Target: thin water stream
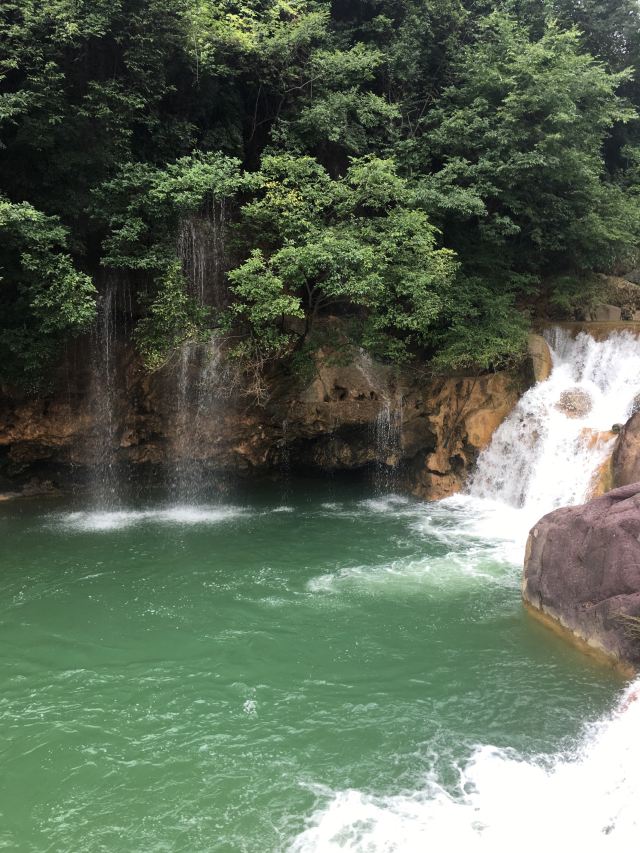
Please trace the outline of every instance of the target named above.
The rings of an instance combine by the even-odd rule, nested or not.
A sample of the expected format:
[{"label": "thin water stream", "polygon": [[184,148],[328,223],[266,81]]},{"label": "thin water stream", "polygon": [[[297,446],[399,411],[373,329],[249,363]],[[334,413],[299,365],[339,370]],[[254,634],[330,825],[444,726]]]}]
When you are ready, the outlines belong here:
[{"label": "thin water stream", "polygon": [[[640,385],[640,342],[624,338],[613,343],[555,338],[552,379],[528,392],[481,460],[470,493],[430,505],[390,494],[373,496],[359,485],[289,480],[287,487],[255,485],[218,503],[138,502],[126,509],[96,511],[65,501],[0,505],[0,537],[4,547],[0,583],[0,631],[2,635],[0,717],[0,847],[14,850],[132,851],[403,851],[583,849],[592,853],[633,849],[639,828],[640,764],[640,702],[620,706],[624,682],[524,615],[519,594],[523,540],[531,514],[585,495],[608,438],[582,443],[583,429],[604,430],[627,412]],[[593,405],[576,419],[555,409],[563,390],[587,389]],[[578,453],[580,485],[567,492],[571,471],[560,463]],[[500,465],[502,451],[511,453],[508,478]]]}]

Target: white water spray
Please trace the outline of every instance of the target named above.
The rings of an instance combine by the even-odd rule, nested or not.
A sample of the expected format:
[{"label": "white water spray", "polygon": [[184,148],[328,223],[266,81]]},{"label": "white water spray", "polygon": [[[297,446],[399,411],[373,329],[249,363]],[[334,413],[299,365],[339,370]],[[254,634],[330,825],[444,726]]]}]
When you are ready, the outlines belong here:
[{"label": "white water spray", "polygon": [[[318,790],[319,806],[291,847],[292,853],[328,853],[345,850],[354,853],[414,853],[422,850],[506,853],[515,849],[526,851],[577,849],[592,853],[635,849],[640,828],[640,741],[637,735],[640,725],[640,679],[629,687],[613,713],[587,728],[574,751],[553,756],[527,757],[486,745],[478,747],[459,771],[460,782],[455,790],[445,789],[435,775],[428,775],[419,791],[383,796],[352,790]],[[615,438],[610,427],[629,418],[640,387],[640,340],[628,332],[617,332],[598,342],[584,332],[574,337],[559,328],[546,334],[554,362],[551,377],[530,389],[496,432],[491,443],[481,456],[469,492],[432,506],[431,516],[449,509],[457,519],[451,534],[459,538],[461,530],[495,551],[496,560],[509,556],[519,564],[528,530],[537,519],[558,506],[577,504],[589,498],[599,469],[611,451]],[[458,515],[468,516],[468,524],[460,525]]]},{"label": "white water spray", "polygon": [[640,725],[640,701],[631,698],[640,690],[640,681],[629,687],[613,714],[587,729],[581,742],[572,753],[524,760],[512,752],[479,746],[466,766],[459,769],[460,780],[455,792],[445,791],[435,778],[428,777],[421,792],[379,797],[352,790],[337,792],[312,817],[307,828],[293,842],[291,853],[331,853],[337,851],[356,853],[414,853],[418,851],[478,851],[484,853],[508,853],[516,849],[523,851],[583,850],[587,853],[608,853],[636,849],[640,820],[640,741],[637,736]]},{"label": "white water spray", "polygon": [[117,337],[118,293],[116,280],[108,279],[98,304],[98,313],[92,334],[92,353],[90,399],[94,420],[94,427],[91,434],[91,454],[93,458],[91,491],[93,502],[100,507],[112,507],[117,501],[116,445],[118,428],[117,407]]},{"label": "white water spray", "polygon": [[226,298],[224,275],[228,265],[226,248],[227,230],[225,199],[218,201],[214,201],[207,216],[193,216],[182,220],[178,233],[176,248],[192,295],[196,298],[200,305],[210,305],[221,308]]},{"label": "white water spray", "polygon": [[611,451],[615,438],[611,430],[613,424],[623,422],[630,416],[635,396],[640,390],[640,340],[628,332],[616,332],[602,342],[582,332],[574,339],[566,330],[556,329],[547,334],[553,361],[553,370],[548,380],[539,383],[525,393],[511,414],[497,430],[490,445],[480,457],[470,490],[472,496],[491,500],[522,509],[523,522],[529,526],[546,513],[557,507],[578,504],[588,499],[599,469]]},{"label": "white water spray", "polygon": [[381,408],[373,425],[372,436],[376,459],[374,474],[374,486],[376,493],[388,493],[395,487],[397,478],[397,467],[402,453],[402,424],[403,418],[402,395],[396,392],[395,399],[383,399]]},{"label": "white water spray", "polygon": [[171,457],[172,491],[180,502],[194,504],[206,494],[208,485],[207,464],[212,446],[217,438],[217,421],[221,416],[223,401],[227,390],[222,355],[216,339],[213,335],[208,343],[187,343],[183,345],[176,371],[176,404],[174,426],[174,439]]}]

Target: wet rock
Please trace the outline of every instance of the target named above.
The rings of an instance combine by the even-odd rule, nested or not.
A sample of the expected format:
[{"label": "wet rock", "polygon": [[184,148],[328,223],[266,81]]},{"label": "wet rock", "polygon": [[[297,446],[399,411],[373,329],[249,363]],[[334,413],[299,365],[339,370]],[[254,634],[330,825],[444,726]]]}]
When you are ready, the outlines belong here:
[{"label": "wet rock", "polygon": [[553,368],[551,352],[546,340],[540,335],[530,333],[528,341],[528,352],[532,367],[533,376],[535,382],[539,382],[544,381],[549,378]]},{"label": "wet rock", "polygon": [[61,495],[61,491],[49,480],[41,480],[37,478],[32,478],[20,488],[15,490],[0,492],[0,502],[21,498],[36,497],[53,497]]},{"label": "wet rock", "polygon": [[588,498],[592,499],[600,496],[614,488],[612,453],[613,453],[612,438],[612,431],[600,431],[590,428],[585,428],[581,430],[581,442],[588,447],[590,451],[596,450],[600,450],[608,445],[610,450],[603,462],[599,465],[592,478],[591,484],[588,494]]},{"label": "wet rock", "polygon": [[[165,479],[184,431],[197,422],[197,441],[188,442],[189,453],[213,478],[265,472],[286,465],[289,470],[312,468],[328,472],[384,465],[398,470],[398,486],[430,500],[461,490],[480,451],[488,444],[494,431],[515,405],[524,384],[519,374],[503,372],[482,376],[435,377],[415,368],[400,369],[376,361],[360,350],[339,345],[319,349],[304,374],[292,376],[282,364],[265,377],[264,398],[258,403],[242,383],[250,383],[251,377],[225,379],[224,399],[205,410],[198,409],[197,393],[184,397],[176,393],[176,361],[151,375],[142,369],[132,348],[118,348],[120,382],[114,391],[113,465],[135,477],[144,468],[150,477],[159,472]],[[38,399],[24,399],[7,391],[0,393],[0,467],[8,478],[32,476],[88,479],[103,450],[104,432],[98,429],[96,408],[91,406],[91,361],[86,351],[74,354],[62,370],[58,390]],[[334,323],[333,336],[338,338],[339,326]],[[196,372],[192,378],[195,389],[199,378]]]},{"label": "wet rock", "polygon": [[564,390],[556,404],[556,408],[564,413],[567,417],[576,418],[581,418],[586,416],[591,410],[593,405],[590,395],[585,390],[578,388]]},{"label": "wet rock", "polygon": [[523,389],[512,374],[502,372],[474,378],[445,378],[434,384],[422,406],[426,410],[428,427],[433,437],[433,449],[423,457],[418,456],[411,470],[409,487],[413,494],[432,501],[453,494],[462,489],[481,451],[488,446],[495,431],[514,408]]},{"label": "wet rock", "polygon": [[538,613],[570,632],[573,637],[616,661],[636,667],[640,664],[640,639],[630,629],[629,617],[640,617],[640,482],[612,491],[581,506],[559,509],[543,517],[532,529],[528,541],[524,567],[523,596],[525,603]]},{"label": "wet rock", "polygon": [[612,461],[613,471],[613,481],[616,487],[626,486],[640,481],[640,412],[630,418],[619,433],[613,453]]},{"label": "wet rock", "polygon": [[606,307],[616,307],[620,309],[620,316],[617,318],[623,321],[633,320],[634,312],[640,310],[640,287],[627,277],[611,276],[601,275],[599,277],[602,283],[602,299],[611,305]]},{"label": "wet rock", "polygon": [[598,468],[593,478],[590,490],[588,496],[591,499],[602,496],[614,487],[613,467],[612,462],[612,457],[610,454]]}]

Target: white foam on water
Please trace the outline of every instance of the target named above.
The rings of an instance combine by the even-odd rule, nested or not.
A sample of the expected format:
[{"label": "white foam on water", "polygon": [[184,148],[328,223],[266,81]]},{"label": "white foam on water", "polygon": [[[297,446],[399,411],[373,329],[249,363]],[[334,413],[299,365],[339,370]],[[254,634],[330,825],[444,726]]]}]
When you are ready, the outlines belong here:
[{"label": "white foam on water", "polygon": [[367,512],[383,514],[397,514],[405,511],[410,513],[415,512],[417,505],[415,501],[405,496],[394,494],[389,494],[379,497],[367,499],[359,502],[359,506]]},{"label": "white foam on water", "polygon": [[333,573],[327,573],[314,577],[307,582],[307,591],[315,593],[338,593],[350,588],[359,592],[387,594],[394,590],[430,594],[435,588],[442,593],[452,593],[478,579],[502,584],[513,577],[511,572],[505,572],[505,566],[496,564],[483,548],[474,552],[469,548],[464,554],[448,553],[439,557],[405,558],[375,565],[359,565],[342,568]]},{"label": "white foam on water", "polygon": [[[486,745],[479,746],[460,770],[457,790],[447,790],[431,775],[417,791],[395,795],[381,795],[355,790],[329,792],[311,817],[305,830],[292,842],[291,853],[393,853],[414,853],[418,851],[478,851],[482,853],[575,849],[595,853],[637,849],[640,824],[640,700],[628,701],[640,692],[640,678],[625,693],[614,713],[587,728],[574,753],[532,758]],[[598,470],[610,453],[615,439],[610,426],[628,419],[640,388],[640,340],[627,332],[616,332],[603,342],[582,333],[573,339],[566,331],[555,330],[548,337],[554,363],[550,378],[527,391],[480,457],[474,479],[466,493],[416,510],[388,498],[365,502],[367,511],[407,515],[414,532],[450,548],[445,557],[378,567],[355,567],[312,580],[309,588],[327,592],[346,583],[386,580],[401,572],[427,583],[440,573],[440,580],[451,585],[454,574],[472,576],[501,577],[513,580],[519,576],[528,531],[541,516],[557,507],[580,504],[589,498]],[[576,391],[590,401],[590,409],[571,418],[559,405],[563,392]]]},{"label": "white foam on water", "polygon": [[520,564],[524,545],[529,528],[528,520],[519,508],[506,505],[497,500],[476,497],[468,494],[458,494],[427,506],[422,515],[413,522],[412,529],[426,538],[450,545],[458,554],[463,555],[470,550],[481,549],[490,559],[509,564]]},{"label": "white foam on water", "polygon": [[143,523],[179,525],[208,525],[217,524],[246,515],[248,513],[242,507],[232,506],[198,506],[178,505],[172,507],[138,510],[98,511],[81,511],[55,516],[54,527],[72,532],[97,532],[119,530]]},{"label": "white foam on water", "polygon": [[466,495],[458,495],[430,504],[394,496],[361,502],[344,514],[367,515],[382,513],[405,519],[412,538],[444,546],[448,550],[435,555],[414,554],[399,559],[373,564],[336,567],[334,571],[310,579],[307,584],[308,592],[335,593],[347,588],[360,589],[368,593],[396,589],[431,591],[435,588],[452,592],[474,579],[481,578],[494,583],[517,585],[519,581],[522,549],[527,532],[520,509],[505,507],[497,502]]},{"label": "white foam on water", "polygon": [[421,791],[385,797],[354,790],[331,792],[320,797],[326,801],[312,815],[305,830],[295,838],[290,848],[291,853],[331,853],[338,850],[354,853],[413,853],[417,851],[478,851],[482,853],[510,853],[514,850],[531,851],[582,850],[586,853],[606,853],[637,849],[640,826],[640,701],[631,697],[640,693],[640,679],[627,689],[614,713],[588,727],[573,753],[529,758],[488,746],[479,747],[460,770],[460,781],[455,791],[445,790],[434,777],[427,778]]}]

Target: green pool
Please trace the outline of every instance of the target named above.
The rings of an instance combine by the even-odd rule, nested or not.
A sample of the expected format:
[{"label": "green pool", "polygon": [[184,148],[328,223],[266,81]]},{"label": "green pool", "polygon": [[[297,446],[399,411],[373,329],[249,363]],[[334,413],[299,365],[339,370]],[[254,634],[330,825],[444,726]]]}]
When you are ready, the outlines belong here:
[{"label": "green pool", "polygon": [[[479,502],[464,498],[429,505],[390,495],[373,497],[361,486],[300,481],[286,488],[271,486],[195,508],[142,502],[111,513],[93,513],[63,500],[0,505],[0,751],[0,848],[29,851],[144,851],[415,850],[410,839],[434,801],[442,798],[452,807],[470,792],[460,774],[489,746],[527,766],[572,749],[586,724],[609,712],[624,684],[525,616],[520,607],[518,550]],[[393,818],[391,842],[383,833],[383,815]],[[445,850],[434,828],[432,850]]]}]

